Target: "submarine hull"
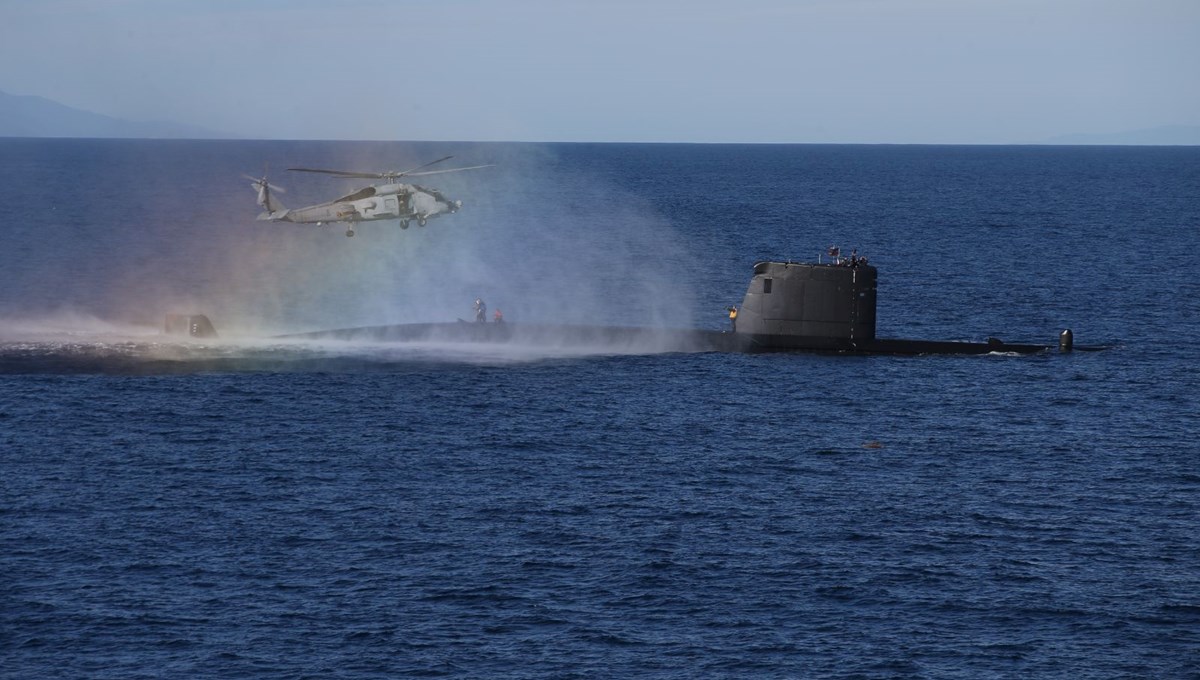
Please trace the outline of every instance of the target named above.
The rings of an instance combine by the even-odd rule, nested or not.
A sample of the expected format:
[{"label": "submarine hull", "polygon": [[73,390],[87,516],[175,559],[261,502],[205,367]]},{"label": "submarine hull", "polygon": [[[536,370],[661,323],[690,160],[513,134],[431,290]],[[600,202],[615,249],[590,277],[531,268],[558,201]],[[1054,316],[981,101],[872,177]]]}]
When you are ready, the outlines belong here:
[{"label": "submarine hull", "polygon": [[505,343],[517,345],[598,351],[649,353],[664,352],[750,351],[750,339],[732,333],[708,330],[674,329],[589,325],[496,323],[474,323],[461,321],[445,323],[421,323],[362,327],[293,334],[281,337],[289,339],[348,341],[361,342],[456,343]]},{"label": "submarine hull", "polygon": [[975,355],[993,353],[1029,354],[1046,351],[1049,346],[1006,343],[996,340],[981,343],[890,339],[875,339],[859,341],[811,336],[760,335],[708,330],[667,329],[609,326],[451,322],[371,326],[311,332],[281,336],[287,339],[390,343],[504,343],[598,351],[625,352],[735,352],[743,353],[808,352],[869,355],[874,354],[904,355],[945,354]]},{"label": "submarine hull", "polygon": [[[979,355],[992,353],[1031,354],[1050,350],[1048,345],[1007,343],[991,337],[985,342],[962,342],[876,338],[876,269],[861,258],[853,257],[828,263],[758,262],[736,319],[736,332],[607,326],[463,322],[390,325],[333,330],[285,336],[300,339],[326,339],[377,342],[448,342],[507,343],[600,352],[629,353],[682,352],[816,352],[846,354],[924,355],[928,354]],[[1073,341],[1066,330],[1057,344],[1062,351],[1071,351]]]},{"label": "submarine hull", "polygon": [[895,339],[875,339],[856,341],[808,336],[745,335],[743,345],[738,351],[753,352],[776,352],[799,351],[868,355],[873,354],[904,355],[947,354],[972,355],[999,353],[1031,354],[1049,350],[1046,345],[1008,343],[994,339],[984,342],[938,341]]}]

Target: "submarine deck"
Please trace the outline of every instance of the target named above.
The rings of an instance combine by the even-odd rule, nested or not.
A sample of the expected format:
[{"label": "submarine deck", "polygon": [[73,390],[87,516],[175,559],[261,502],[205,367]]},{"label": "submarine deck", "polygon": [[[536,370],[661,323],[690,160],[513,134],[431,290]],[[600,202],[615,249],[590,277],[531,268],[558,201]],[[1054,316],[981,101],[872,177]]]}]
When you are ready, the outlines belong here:
[{"label": "submarine deck", "polygon": [[1007,343],[994,339],[981,343],[975,342],[880,339],[858,341],[804,336],[763,336],[725,331],[561,324],[479,323],[461,321],[455,322],[398,324],[317,331],[279,336],[288,339],[326,340],[397,343],[405,342],[507,343],[629,353],[702,352],[731,352],[748,353],[797,351],[865,355],[913,355],[936,354],[976,355],[994,353],[1032,354],[1049,350],[1049,345]]}]

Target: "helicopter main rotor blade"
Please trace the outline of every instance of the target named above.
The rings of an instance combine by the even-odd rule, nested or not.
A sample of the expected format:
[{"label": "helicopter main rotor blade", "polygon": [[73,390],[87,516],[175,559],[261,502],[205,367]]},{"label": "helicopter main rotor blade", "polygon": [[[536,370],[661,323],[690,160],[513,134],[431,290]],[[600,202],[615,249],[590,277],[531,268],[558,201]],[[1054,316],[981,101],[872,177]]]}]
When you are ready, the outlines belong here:
[{"label": "helicopter main rotor blade", "polygon": [[403,173],[407,176],[421,176],[439,174],[484,168],[495,166],[493,164],[486,164],[488,165],[483,165],[446,169],[421,172],[413,172]]},{"label": "helicopter main rotor blade", "polygon": [[310,168],[286,168],[290,171],[317,173],[350,178],[395,180],[407,176],[422,176],[482,168],[491,167],[491,165],[484,165],[418,172],[418,170],[443,162],[454,156],[446,156],[446,157],[427,163],[405,171],[392,171],[379,173]]},{"label": "helicopter main rotor blade", "polygon": [[[451,155],[415,167],[405,171],[400,172],[384,173],[384,174],[396,177],[414,174],[414,171],[440,163],[453,158],[453,156]],[[419,173],[423,175],[428,173]]]},{"label": "helicopter main rotor blade", "polygon": [[370,178],[382,178],[389,175],[385,173],[375,173],[357,172],[323,169],[301,168],[287,168],[288,171],[294,171],[327,174],[337,176],[372,179]]}]

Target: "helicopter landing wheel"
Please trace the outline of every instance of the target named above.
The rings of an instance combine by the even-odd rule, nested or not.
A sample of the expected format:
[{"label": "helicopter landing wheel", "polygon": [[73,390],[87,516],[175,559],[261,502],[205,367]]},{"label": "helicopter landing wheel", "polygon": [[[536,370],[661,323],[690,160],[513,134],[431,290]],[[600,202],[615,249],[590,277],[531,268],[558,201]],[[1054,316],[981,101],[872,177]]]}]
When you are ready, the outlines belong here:
[{"label": "helicopter landing wheel", "polygon": [[356,234],[355,233],[353,229],[348,229],[346,232],[346,236],[348,237],[352,237]]},{"label": "helicopter landing wheel", "polygon": [[418,220],[418,224],[422,227],[426,226],[427,222],[427,220],[423,218]]},{"label": "helicopter landing wheel", "polygon": [[409,221],[407,220],[403,220],[399,222],[399,225],[402,230],[405,230],[409,228]]}]

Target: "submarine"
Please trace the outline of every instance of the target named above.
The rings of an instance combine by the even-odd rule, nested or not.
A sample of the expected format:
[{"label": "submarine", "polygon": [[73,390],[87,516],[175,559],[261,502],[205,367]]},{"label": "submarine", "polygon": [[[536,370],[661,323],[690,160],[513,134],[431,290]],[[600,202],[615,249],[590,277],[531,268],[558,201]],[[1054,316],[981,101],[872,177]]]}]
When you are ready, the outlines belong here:
[{"label": "submarine", "polygon": [[440,342],[505,343],[567,347],[571,349],[637,353],[682,352],[815,352],[854,355],[976,355],[996,353],[1031,354],[1057,349],[1061,352],[1104,349],[1100,347],[1076,347],[1071,330],[1061,331],[1055,344],[1020,344],[989,337],[985,342],[946,341],[879,338],[876,334],[877,269],[864,258],[835,256],[831,262],[764,261],[756,263],[733,328],[727,331],[606,326],[470,322],[465,321],[371,326],[291,334],[279,337],[289,339],[382,342]]}]

